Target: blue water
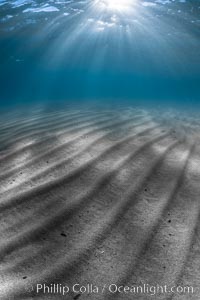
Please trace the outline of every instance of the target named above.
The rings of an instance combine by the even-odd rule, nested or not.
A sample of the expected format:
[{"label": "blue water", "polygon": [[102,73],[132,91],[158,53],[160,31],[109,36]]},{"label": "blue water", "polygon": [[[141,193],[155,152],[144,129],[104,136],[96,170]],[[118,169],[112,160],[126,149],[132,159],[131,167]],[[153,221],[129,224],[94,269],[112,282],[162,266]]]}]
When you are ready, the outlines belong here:
[{"label": "blue water", "polygon": [[197,107],[200,103],[200,1],[180,0],[153,0],[149,1],[129,0],[87,0],[79,1],[51,0],[47,1],[27,0],[0,0],[0,47],[1,71],[0,80],[1,84],[0,95],[1,106],[11,106],[25,103],[46,102],[56,103],[61,102],[110,101],[114,104],[125,102],[161,106],[165,105],[174,106],[188,106]]}]

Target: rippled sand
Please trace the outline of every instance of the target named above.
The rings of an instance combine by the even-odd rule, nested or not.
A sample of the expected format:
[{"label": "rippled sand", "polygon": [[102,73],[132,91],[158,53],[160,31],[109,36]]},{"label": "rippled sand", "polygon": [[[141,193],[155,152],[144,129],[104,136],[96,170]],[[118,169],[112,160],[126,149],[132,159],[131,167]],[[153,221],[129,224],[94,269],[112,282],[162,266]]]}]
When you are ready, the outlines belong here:
[{"label": "rippled sand", "polygon": [[200,247],[199,199],[200,191],[200,156],[199,137],[200,119],[182,117],[174,112],[162,113],[128,107],[116,108],[91,108],[68,107],[54,111],[45,110],[40,107],[26,111],[18,111],[3,115],[0,122],[0,223],[1,239],[0,250],[1,264],[0,299],[143,299],[174,299],[198,299],[198,293],[183,295],[158,294],[154,296],[143,294],[111,294],[106,289],[104,293],[77,293],[70,291],[67,295],[36,293],[36,284],[66,284],[71,287],[77,283],[84,285],[91,284],[98,287],[108,286],[113,283],[119,285],[123,284],[128,286],[144,284],[173,286],[175,285],[200,287],[199,251]]}]

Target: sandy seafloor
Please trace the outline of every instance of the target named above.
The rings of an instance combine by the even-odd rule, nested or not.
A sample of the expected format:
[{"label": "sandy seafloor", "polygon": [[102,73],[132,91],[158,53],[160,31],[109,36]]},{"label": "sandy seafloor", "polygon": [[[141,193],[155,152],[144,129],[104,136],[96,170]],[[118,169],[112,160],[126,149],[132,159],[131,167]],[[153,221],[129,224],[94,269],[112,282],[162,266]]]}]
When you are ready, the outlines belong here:
[{"label": "sandy seafloor", "polygon": [[[193,115],[173,110],[162,111],[129,106],[118,107],[100,106],[79,107],[74,105],[50,110],[37,106],[5,112],[1,115],[0,126],[0,229],[1,233],[0,256],[0,299],[109,299],[122,299],[197,300],[200,296],[200,264],[200,217],[200,150],[199,139],[200,119],[198,114]],[[149,294],[120,293],[110,294],[107,287],[111,284],[133,286],[145,284],[166,286],[194,286],[194,294],[158,293],[153,296]],[[64,296],[58,293],[36,293],[36,285],[45,283],[47,285],[54,284],[70,286],[70,292]],[[100,288],[98,293],[89,293],[73,292],[71,287],[75,284],[82,286],[92,285]],[[105,284],[105,292],[100,291]]]}]

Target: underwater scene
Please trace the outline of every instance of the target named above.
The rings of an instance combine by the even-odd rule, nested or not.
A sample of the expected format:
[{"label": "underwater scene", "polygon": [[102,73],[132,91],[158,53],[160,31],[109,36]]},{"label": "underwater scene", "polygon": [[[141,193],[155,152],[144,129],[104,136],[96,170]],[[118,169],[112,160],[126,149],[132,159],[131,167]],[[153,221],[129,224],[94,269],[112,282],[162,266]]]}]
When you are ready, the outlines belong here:
[{"label": "underwater scene", "polygon": [[19,0],[13,1],[0,0],[0,38],[1,60],[1,104],[36,103],[43,103],[47,101],[81,102],[91,100],[98,100],[102,102],[113,100],[113,104],[126,101],[139,104],[152,102],[157,105],[189,105],[193,107],[199,105],[200,86],[199,82],[200,76],[200,0],[161,0],[151,1],[129,0],[118,0],[52,1]]},{"label": "underwater scene", "polygon": [[0,259],[0,300],[56,299],[103,300],[123,299],[140,300],[200,300],[200,137],[200,0],[0,0]]}]

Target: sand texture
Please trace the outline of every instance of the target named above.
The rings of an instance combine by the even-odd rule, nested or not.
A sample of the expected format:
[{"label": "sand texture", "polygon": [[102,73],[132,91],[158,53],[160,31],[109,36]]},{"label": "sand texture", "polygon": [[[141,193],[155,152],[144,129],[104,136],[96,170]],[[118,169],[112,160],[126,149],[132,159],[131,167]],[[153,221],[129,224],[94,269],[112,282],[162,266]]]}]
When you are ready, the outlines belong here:
[{"label": "sand texture", "polygon": [[[146,283],[150,285],[187,286],[200,287],[200,217],[200,151],[198,134],[200,126],[198,119],[181,116],[176,112],[161,113],[127,106],[120,108],[93,108],[69,107],[50,111],[40,107],[11,113],[4,113],[0,121],[0,231],[1,235],[0,252],[0,299],[82,299],[116,299],[199,300],[200,294],[197,289],[193,294],[171,294],[161,293],[153,296],[149,294],[111,293],[106,288],[111,284],[132,286]],[[67,285],[71,287],[76,283],[85,286],[89,283],[100,288],[106,285],[105,291],[82,293],[69,291],[68,295],[36,293],[35,286],[39,283]]]}]

